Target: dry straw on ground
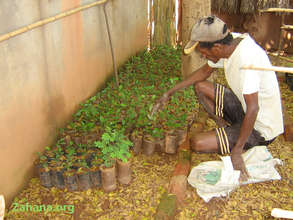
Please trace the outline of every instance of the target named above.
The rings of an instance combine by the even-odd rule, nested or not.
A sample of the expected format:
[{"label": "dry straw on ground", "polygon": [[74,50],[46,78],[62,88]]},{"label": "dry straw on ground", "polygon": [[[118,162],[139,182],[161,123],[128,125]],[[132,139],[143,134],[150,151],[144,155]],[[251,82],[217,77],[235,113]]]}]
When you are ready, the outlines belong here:
[{"label": "dry straw on ground", "polygon": [[[66,219],[74,220],[113,219],[117,220],[122,219],[128,220],[137,219],[152,219],[158,205],[161,196],[167,189],[169,181],[177,159],[175,155],[160,154],[156,153],[152,156],[139,155],[132,157],[133,179],[130,185],[126,187],[119,184],[117,190],[111,193],[105,193],[100,189],[92,189],[82,192],[70,192],[54,188],[50,189],[46,189],[40,185],[39,179],[33,178],[30,182],[27,188],[22,191],[14,200],[20,204],[26,204],[27,202],[34,205],[45,204],[57,205],[71,204],[75,206],[74,214],[69,214],[62,212],[51,212],[46,214],[42,212],[13,212],[10,210],[7,214],[7,220],[51,220]],[[272,144],[267,147],[275,158],[279,158],[285,163],[277,168],[283,180],[246,185],[240,187],[230,194],[229,198],[216,199],[212,199],[209,203],[205,203],[197,194],[195,189],[190,186],[187,201],[187,205],[178,212],[175,219],[179,220],[194,219],[231,219],[235,220],[240,219],[273,219],[270,215],[272,208],[279,208],[293,210],[293,144],[289,142],[285,142],[283,136],[279,136]],[[280,83],[282,98],[285,100],[288,107],[288,111],[293,112],[293,92],[288,90],[288,86],[284,83]],[[220,159],[217,154],[202,154],[192,153],[192,166],[196,166],[201,162]],[[212,129],[216,124],[208,118],[206,130]],[[223,75],[219,75],[216,81],[223,82]]]}]

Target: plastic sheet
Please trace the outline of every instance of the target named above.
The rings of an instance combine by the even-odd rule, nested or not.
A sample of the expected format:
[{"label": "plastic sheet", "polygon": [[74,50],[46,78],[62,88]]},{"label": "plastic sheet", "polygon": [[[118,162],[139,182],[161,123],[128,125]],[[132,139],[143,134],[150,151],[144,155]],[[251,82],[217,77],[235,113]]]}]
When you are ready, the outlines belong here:
[{"label": "plastic sheet", "polygon": [[273,180],[280,180],[281,177],[274,167],[277,164],[282,164],[282,160],[273,158],[270,152],[268,151],[266,146],[256,146],[246,152],[242,154],[247,170],[249,174],[249,178],[247,182],[239,182],[240,171],[232,169],[233,167],[230,156],[221,157],[221,161],[210,161],[201,163],[197,166],[192,169],[188,178],[188,183],[194,187],[197,191],[198,195],[203,198],[205,202],[208,202],[211,198],[215,197],[219,197],[226,196],[233,190],[241,185],[250,183],[254,183]]}]

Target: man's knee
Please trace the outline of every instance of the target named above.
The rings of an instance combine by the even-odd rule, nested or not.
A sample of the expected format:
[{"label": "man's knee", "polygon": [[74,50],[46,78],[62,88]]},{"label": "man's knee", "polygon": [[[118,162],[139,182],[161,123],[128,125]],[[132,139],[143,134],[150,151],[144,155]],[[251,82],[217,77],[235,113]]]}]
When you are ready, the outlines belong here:
[{"label": "man's knee", "polygon": [[196,135],[197,136],[192,137],[190,140],[190,145],[192,150],[196,152],[204,152],[204,146],[205,144],[203,139]]},{"label": "man's knee", "polygon": [[218,146],[215,134],[213,133],[215,132],[210,132],[206,133],[201,133],[194,136],[190,139],[190,148],[196,152],[210,153],[214,152],[218,152]]},{"label": "man's knee", "polygon": [[194,85],[194,90],[197,95],[201,93],[203,93],[204,87],[205,87],[203,82],[199,82],[195,84]]}]

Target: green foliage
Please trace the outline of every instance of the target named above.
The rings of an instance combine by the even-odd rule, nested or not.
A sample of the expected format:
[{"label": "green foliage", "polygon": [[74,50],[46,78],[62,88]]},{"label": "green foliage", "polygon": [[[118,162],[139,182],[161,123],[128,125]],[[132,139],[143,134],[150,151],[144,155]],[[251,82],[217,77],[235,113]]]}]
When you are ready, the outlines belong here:
[{"label": "green foliage", "polygon": [[155,121],[156,119],[152,121],[147,117],[153,104],[162,94],[165,91],[176,84],[181,79],[181,63],[180,59],[181,53],[180,48],[176,49],[168,46],[158,46],[150,51],[145,50],[130,58],[119,70],[120,84],[119,88],[116,87],[114,78],[108,82],[105,88],[94,96],[81,105],[81,107],[74,116],[74,122],[70,124],[70,127],[78,131],[86,132],[92,130],[98,123],[103,129],[107,126],[117,129],[127,130],[131,128],[139,128],[148,130],[152,134],[151,127],[155,127],[163,122]]},{"label": "green foliage", "polygon": [[132,146],[132,142],[127,139],[121,132],[117,130],[113,130],[109,127],[107,127],[105,132],[104,132],[102,136],[101,141],[97,141],[93,144],[100,149],[101,149],[103,160],[104,158],[104,163],[106,167],[111,167],[113,164],[114,159],[119,159],[125,162],[127,162],[127,160],[130,156],[129,149],[130,146]]},{"label": "green foliage", "polygon": [[39,152],[37,152],[38,157],[41,163],[44,161],[47,161],[47,157]]},{"label": "green foliage", "polygon": [[[164,108],[150,119],[149,115],[155,102],[168,90],[181,81],[181,48],[175,49],[171,47],[162,45],[164,46],[158,46],[149,51],[145,50],[132,57],[122,66],[119,69],[120,86],[117,88],[114,77],[108,81],[103,89],[81,104],[79,110],[73,115],[73,119],[64,129],[60,129],[60,133],[78,133],[78,136],[86,136],[88,133],[99,130],[99,133],[104,133],[101,142],[106,145],[107,138],[120,134],[128,135],[127,132],[134,130],[138,130],[155,138],[163,138],[166,131],[185,127],[194,111],[198,108],[198,103],[192,87],[187,88],[176,92]],[[55,157],[56,160],[61,160],[65,158],[68,161],[77,154],[87,151],[87,146],[75,146],[78,144],[72,143],[66,146],[64,138],[60,138],[52,149],[48,147],[46,151],[52,153],[49,157]],[[113,147],[110,148],[116,152],[109,155],[108,150],[104,150],[103,154],[108,154],[103,158],[120,158],[116,155],[124,155],[120,152],[125,144],[121,146],[117,145],[117,149]]]}]

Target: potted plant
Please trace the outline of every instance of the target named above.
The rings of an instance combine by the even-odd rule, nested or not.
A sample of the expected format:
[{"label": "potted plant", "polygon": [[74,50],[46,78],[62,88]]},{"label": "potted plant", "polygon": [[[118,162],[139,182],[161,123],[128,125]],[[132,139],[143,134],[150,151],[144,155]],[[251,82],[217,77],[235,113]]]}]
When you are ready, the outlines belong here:
[{"label": "potted plant", "polygon": [[78,181],[77,177],[76,172],[75,170],[69,167],[68,167],[64,173],[64,179],[65,185],[69,192],[70,191],[77,191],[78,189]]},{"label": "potted plant", "polygon": [[78,157],[85,157],[85,154],[87,150],[87,148],[85,144],[77,144],[77,147],[76,152]]},{"label": "potted plant", "polygon": [[103,162],[101,158],[97,155],[95,155],[92,161],[90,169],[90,178],[93,186],[96,187],[100,187],[101,185],[101,173],[100,166],[102,163]]},{"label": "potted plant", "polygon": [[51,176],[51,174],[47,158],[46,156],[42,155],[38,152],[39,158],[38,170],[40,179],[41,185],[47,188],[51,188],[53,186]]},{"label": "potted plant", "polygon": [[156,143],[154,138],[149,134],[145,134],[143,137],[142,147],[143,149],[143,153],[148,156],[152,155],[155,152],[156,148]]},{"label": "potted plant", "polygon": [[55,155],[51,148],[48,146],[46,146],[45,149],[44,156],[46,156],[48,161],[49,162],[54,159]]},{"label": "potted plant", "polygon": [[68,145],[67,143],[64,150],[66,155],[67,156],[71,156],[76,154],[75,148],[73,144],[74,144],[73,141],[69,141]]},{"label": "potted plant", "polygon": [[85,159],[80,159],[79,162],[79,167],[77,171],[77,173],[79,185],[80,190],[87,190],[92,187],[92,185],[90,177],[90,171],[87,163]]},{"label": "potted plant", "polygon": [[151,132],[151,137],[155,138],[154,139],[155,146],[155,150],[158,152],[165,152],[165,143],[164,132],[162,128],[161,128],[159,124],[154,124],[156,125],[152,126],[151,130],[150,134]]},{"label": "potted plant", "polygon": [[177,141],[178,145],[182,144],[185,140],[187,135],[187,115],[188,114],[184,113],[179,116],[179,121],[182,123],[179,123],[179,127],[176,129]]},{"label": "potted plant", "polygon": [[130,140],[132,141],[133,145],[133,150],[135,154],[139,154],[141,152],[142,148],[143,132],[137,129],[133,131],[130,136]]},{"label": "potted plant", "polygon": [[66,135],[64,139],[65,139],[65,144],[67,145],[71,145],[69,146],[73,145],[73,141],[71,140],[71,136],[70,135]]},{"label": "potted plant", "polygon": [[60,159],[61,156],[57,154],[54,159],[53,159],[49,162],[49,166],[51,171],[51,177],[53,186],[54,186],[60,189],[63,189],[65,186],[63,175],[64,169],[64,164]]},{"label": "potted plant", "polygon": [[117,145],[119,145],[120,149],[116,155],[117,161],[117,172],[118,176],[117,178],[120,183],[126,185],[130,183],[131,179],[131,167],[130,169],[131,164],[129,160],[129,159],[131,155],[129,152],[129,147],[133,145],[131,141],[127,139],[124,135],[120,133],[117,138]]},{"label": "potted plant", "polygon": [[[108,192],[115,190],[117,186],[116,182],[115,167],[115,159],[125,161],[123,162],[128,162],[126,159],[130,157],[129,148],[132,144],[124,135],[121,131],[113,130],[108,126],[102,136],[101,141],[95,142],[95,146],[101,149],[103,159],[104,163],[101,167],[102,185],[103,189]],[[129,180],[129,175],[126,179],[120,175],[126,172],[119,173],[122,168],[118,167],[118,180],[125,183]]]},{"label": "potted plant", "polygon": [[176,134],[174,130],[169,130],[171,131],[167,131],[165,137],[165,153],[171,154],[175,154],[177,150],[178,145],[177,142],[177,138]]}]

